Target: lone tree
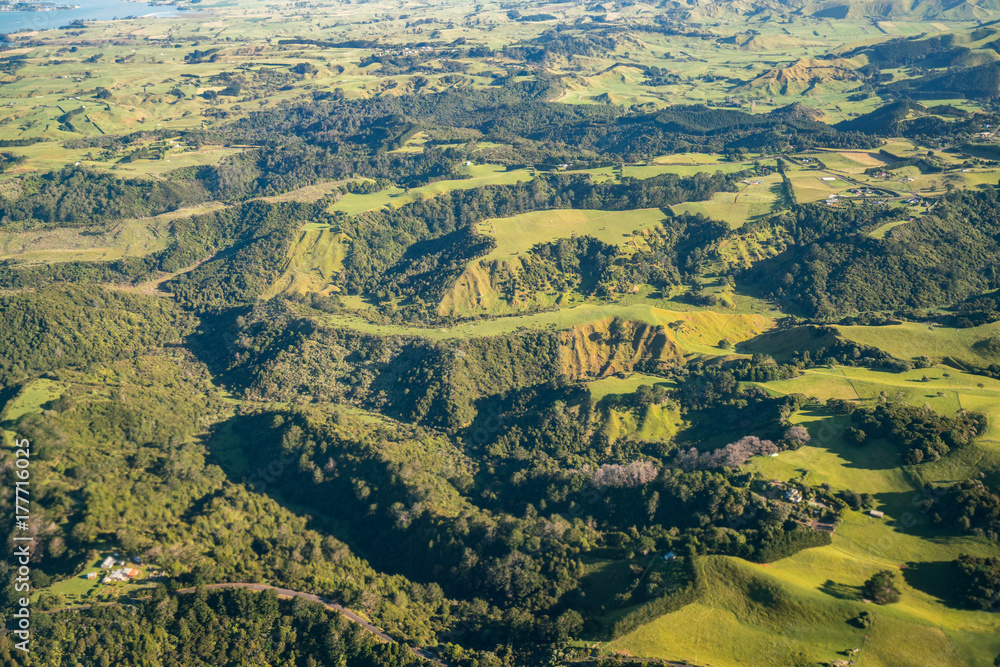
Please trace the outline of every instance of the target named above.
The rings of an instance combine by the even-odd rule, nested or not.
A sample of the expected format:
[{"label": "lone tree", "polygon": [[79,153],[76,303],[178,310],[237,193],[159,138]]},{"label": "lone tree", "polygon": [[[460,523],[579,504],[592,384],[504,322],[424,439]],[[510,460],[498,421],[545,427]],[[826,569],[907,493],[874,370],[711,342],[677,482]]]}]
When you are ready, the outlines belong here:
[{"label": "lone tree", "polygon": [[895,574],[890,570],[884,570],[877,573],[865,582],[863,592],[865,597],[881,605],[896,603],[900,598],[900,592],[895,586]]}]

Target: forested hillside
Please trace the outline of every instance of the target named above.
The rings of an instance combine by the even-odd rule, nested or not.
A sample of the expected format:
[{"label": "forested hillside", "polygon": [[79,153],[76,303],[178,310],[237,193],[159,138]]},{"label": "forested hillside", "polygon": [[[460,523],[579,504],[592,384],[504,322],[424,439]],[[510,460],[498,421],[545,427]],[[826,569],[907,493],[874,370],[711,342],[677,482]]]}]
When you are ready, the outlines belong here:
[{"label": "forested hillside", "polygon": [[0,655],[5,665],[219,665],[525,667],[587,665],[979,667],[1000,660],[1000,438],[1000,138],[998,29],[988,4],[631,3],[268,3],[185,0],[101,17],[90,7],[0,12],[0,437],[0,539]]}]

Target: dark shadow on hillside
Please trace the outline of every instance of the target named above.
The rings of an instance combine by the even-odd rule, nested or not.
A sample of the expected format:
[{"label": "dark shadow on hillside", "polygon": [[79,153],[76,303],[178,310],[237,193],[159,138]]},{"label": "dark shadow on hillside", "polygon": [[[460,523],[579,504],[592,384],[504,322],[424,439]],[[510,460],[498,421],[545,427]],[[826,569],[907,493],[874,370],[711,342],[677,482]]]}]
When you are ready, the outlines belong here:
[{"label": "dark shadow on hillside", "polygon": [[573,607],[579,610],[585,610],[593,614],[602,614],[620,608],[622,604],[622,600],[616,600],[617,595],[630,589],[635,582],[636,574],[628,562],[620,561],[609,565],[588,574],[581,579],[579,588],[573,600]]},{"label": "dark shadow on hillside", "polygon": [[[315,480],[308,467],[302,468],[300,451],[293,449],[286,452],[284,441],[290,432],[302,433],[292,414],[275,412],[234,417],[217,427],[206,439],[210,462],[220,466],[232,483],[244,486],[249,492],[265,496],[294,514],[307,520],[306,527],[323,535],[330,535],[347,545],[353,554],[367,561],[375,569],[385,573],[403,575],[415,582],[430,583],[434,580],[435,563],[428,563],[425,539],[398,539],[402,534],[382,512],[373,512],[371,505],[377,494],[379,509],[407,499],[403,488],[398,484],[397,470],[389,462],[359,453],[357,461],[334,461],[322,481]],[[358,493],[354,480],[363,480],[365,488],[371,487],[371,497]],[[424,518],[419,530],[429,532]]]},{"label": "dark shadow on hillside", "polygon": [[801,325],[763,332],[738,344],[737,351],[741,353],[762,353],[770,355],[780,363],[787,362],[791,357],[793,352],[808,352],[813,353],[819,349],[828,347],[836,342],[836,334],[829,328],[810,325]]},{"label": "dark shadow on hillside", "polygon": [[749,435],[758,437],[764,440],[776,441],[780,439],[783,432],[777,419],[763,412],[757,413],[751,410],[734,411],[728,406],[723,405],[690,410],[685,425],[681,427],[675,439],[681,447],[695,447],[702,451],[711,451],[725,446]]},{"label": "dark shadow on hillside", "polygon": [[396,283],[401,294],[412,297],[419,296],[428,301],[438,300],[443,296],[448,287],[454,284],[469,262],[476,258],[485,256],[496,247],[496,241],[490,237],[480,237],[463,228],[440,237],[417,242],[410,246],[396,263],[386,268],[385,279]]},{"label": "dark shadow on hillside", "polygon": [[324,505],[335,505],[324,501],[322,493],[311,494],[316,502],[303,502],[303,489],[310,489],[301,483],[298,459],[283,451],[281,447],[281,432],[270,427],[277,414],[265,414],[260,415],[236,416],[217,426],[205,439],[209,462],[218,465],[232,483],[245,486],[249,491],[267,496],[295,514],[309,518],[309,528],[330,534],[347,543],[353,548],[346,525],[333,511],[325,511]]},{"label": "dark shadow on hillside", "polygon": [[939,602],[948,606],[957,608],[961,607],[960,599],[956,592],[958,590],[957,569],[951,561],[934,561],[936,562],[909,563],[902,573],[904,579],[908,585],[915,589],[932,596]]},{"label": "dark shadow on hillside", "polygon": [[250,381],[248,377],[232,370],[233,362],[239,352],[237,319],[247,314],[251,308],[239,308],[216,312],[208,312],[201,315],[198,329],[186,339],[184,344],[200,361],[206,365],[214,380],[228,390],[237,393],[246,389]]},{"label": "dark shadow on hillside", "polygon": [[[769,189],[778,204],[777,208],[792,208],[795,203],[789,196],[789,193],[783,181],[771,185]],[[770,214],[770,212],[764,215],[757,216],[753,219],[758,219]]]},{"label": "dark shadow on hillside", "polygon": [[[933,537],[948,536],[957,536],[961,534],[958,530],[948,523],[936,525],[931,522],[930,517],[936,510],[928,504],[934,500],[933,492],[925,492],[920,490],[895,492],[879,492],[874,494],[879,509],[883,510],[886,515],[882,520],[892,527],[900,531]],[[949,484],[951,480],[941,480]]]},{"label": "dark shadow on hillside", "polygon": [[850,417],[837,414],[832,410],[824,406],[811,405],[801,409],[800,414],[810,419],[809,431],[812,438],[807,446],[824,449],[844,459],[844,467],[869,470],[888,470],[900,467],[903,463],[896,447],[883,439],[874,439],[859,445],[846,441],[843,436],[845,429],[851,425]]},{"label": "dark shadow on hillside", "polygon": [[[297,398],[358,404],[369,408],[376,407],[385,414],[404,421],[418,421],[440,425],[449,422],[448,406],[438,388],[446,379],[449,362],[457,353],[449,347],[427,340],[366,333],[348,328],[326,327],[320,333],[318,324],[279,305],[266,303],[255,310],[249,307],[202,315],[198,330],[186,339],[185,344],[208,368],[215,382],[236,395],[243,395],[253,387],[257,399],[288,402]],[[340,354],[338,346],[347,350],[341,360],[351,367],[351,372],[344,372],[334,363],[322,364],[302,357],[302,348],[311,338],[319,344],[315,356]],[[428,411],[417,415],[416,408],[422,401],[431,405]],[[297,371],[311,366],[313,370],[298,376]],[[286,380],[289,373],[297,378],[293,381]],[[366,386],[358,377],[366,377]]]},{"label": "dark shadow on hillside", "polygon": [[472,422],[460,431],[461,437],[468,447],[482,448],[494,442],[513,428],[529,429],[535,427],[549,415],[559,412],[578,413],[589,396],[589,392],[583,387],[576,385],[557,386],[554,382],[514,389],[477,399],[474,403],[475,416]]},{"label": "dark shadow on hillside", "polygon": [[820,590],[826,594],[841,600],[862,600],[862,587],[835,582],[831,580],[828,580],[820,586]]},{"label": "dark shadow on hillside", "polygon": [[3,415],[7,408],[7,404],[13,400],[21,390],[21,385],[11,385],[11,386],[0,388],[0,415]]},{"label": "dark shadow on hillside", "polygon": [[923,507],[927,497],[922,491],[911,491],[907,492],[883,492],[873,494],[878,508],[884,512],[885,516],[881,518],[869,517],[870,521],[883,523],[894,531],[911,535],[933,544],[946,545],[952,543],[955,538],[964,535],[951,523],[946,521],[939,524],[932,523],[930,516],[936,510]]},{"label": "dark shadow on hillside", "polygon": [[879,519],[873,518],[874,521],[880,521],[898,531],[925,534],[931,533],[929,517],[922,504],[925,497],[917,490],[908,492],[878,492],[873,494],[879,510],[885,512],[885,517]]}]

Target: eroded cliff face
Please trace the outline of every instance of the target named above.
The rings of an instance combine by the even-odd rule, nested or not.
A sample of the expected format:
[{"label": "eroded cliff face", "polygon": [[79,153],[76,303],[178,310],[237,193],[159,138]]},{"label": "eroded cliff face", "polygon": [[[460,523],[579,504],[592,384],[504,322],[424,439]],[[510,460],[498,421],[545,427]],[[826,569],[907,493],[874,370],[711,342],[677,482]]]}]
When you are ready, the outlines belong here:
[{"label": "eroded cliff face", "polygon": [[650,370],[682,361],[682,351],[672,331],[660,325],[606,318],[602,320],[563,332],[561,343],[561,363],[564,374],[574,380],[605,377],[621,372],[630,372],[639,368]]}]

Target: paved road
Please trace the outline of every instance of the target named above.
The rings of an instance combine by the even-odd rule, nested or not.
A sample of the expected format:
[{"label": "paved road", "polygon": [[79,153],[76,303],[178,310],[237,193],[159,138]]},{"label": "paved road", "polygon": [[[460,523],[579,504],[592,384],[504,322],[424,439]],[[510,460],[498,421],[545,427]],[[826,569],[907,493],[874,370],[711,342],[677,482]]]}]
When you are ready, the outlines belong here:
[{"label": "paved road", "polygon": [[[387,642],[397,641],[376,626],[375,626],[353,611],[334,602],[313,594],[262,584],[244,583],[222,583],[205,585],[205,589],[222,588],[244,588],[257,591],[273,590],[281,598],[287,599],[298,597],[320,604],[328,609],[337,611],[345,616],[349,620],[362,626],[382,641]],[[445,667],[446,664],[425,648],[407,646],[409,650],[417,656],[434,662]],[[175,592],[179,594],[193,593],[197,588],[185,588]]]}]

